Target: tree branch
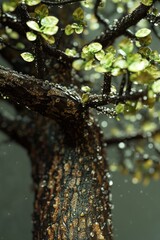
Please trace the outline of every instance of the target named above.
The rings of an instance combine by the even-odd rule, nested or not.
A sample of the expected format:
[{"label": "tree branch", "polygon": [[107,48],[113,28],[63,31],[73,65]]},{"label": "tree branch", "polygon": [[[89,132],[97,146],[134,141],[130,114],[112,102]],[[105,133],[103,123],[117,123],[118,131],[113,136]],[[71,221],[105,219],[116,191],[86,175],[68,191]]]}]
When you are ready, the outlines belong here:
[{"label": "tree branch", "polygon": [[103,16],[98,13],[98,9],[101,3],[101,0],[96,0],[94,8],[94,12],[96,19],[97,17],[98,22],[104,25],[105,29],[108,29],[109,28],[109,24],[108,24],[106,19],[104,18],[103,17]]},{"label": "tree branch", "polygon": [[69,0],[55,1],[49,1],[45,0],[47,1],[43,0],[41,2],[47,5],[56,6],[60,6],[68,4],[75,3],[83,1],[86,1],[84,0]]},{"label": "tree branch", "polygon": [[142,19],[146,17],[149,9],[150,9],[151,6],[146,6],[142,4],[140,4],[133,12],[125,16],[121,19],[118,20],[115,25],[111,26],[111,28],[109,29],[94,41],[101,43],[103,47],[107,47],[109,45],[118,37],[124,34],[128,28],[136,24]]},{"label": "tree branch", "polygon": [[80,96],[72,89],[67,89],[67,88],[57,84],[50,83],[46,80],[47,81],[41,82],[43,81],[32,76],[22,74],[0,66],[0,92],[4,95],[8,96],[11,100],[29,108],[30,109],[39,113],[47,117],[58,120],[62,119],[64,120],[71,119],[69,120],[78,118],[82,109],[81,100]]},{"label": "tree branch", "polygon": [[103,106],[109,104],[116,104],[121,102],[122,103],[126,102],[128,100],[136,101],[143,98],[143,97],[147,95],[147,91],[145,90],[143,91],[137,92],[127,95],[117,96],[119,95],[111,97],[106,95],[105,98],[100,95],[91,95],[89,98],[88,102],[86,104],[87,107],[90,107],[95,108],[99,106]]}]

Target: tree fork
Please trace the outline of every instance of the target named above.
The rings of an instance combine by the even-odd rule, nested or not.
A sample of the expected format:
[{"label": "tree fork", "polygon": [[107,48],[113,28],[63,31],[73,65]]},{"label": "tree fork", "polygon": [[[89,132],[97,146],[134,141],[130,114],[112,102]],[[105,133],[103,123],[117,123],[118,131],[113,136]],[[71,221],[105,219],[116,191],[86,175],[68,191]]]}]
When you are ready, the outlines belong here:
[{"label": "tree fork", "polygon": [[33,221],[34,225],[33,236],[33,240],[59,240],[85,240],[89,239],[100,240],[112,240],[111,209],[109,183],[109,176],[105,154],[99,129],[91,119],[90,120],[82,122],[73,126],[63,126],[63,129],[59,127],[55,127],[55,123],[50,124],[46,129],[50,129],[36,138],[39,141],[35,142],[30,153],[33,169],[33,176],[35,188],[35,197]]}]

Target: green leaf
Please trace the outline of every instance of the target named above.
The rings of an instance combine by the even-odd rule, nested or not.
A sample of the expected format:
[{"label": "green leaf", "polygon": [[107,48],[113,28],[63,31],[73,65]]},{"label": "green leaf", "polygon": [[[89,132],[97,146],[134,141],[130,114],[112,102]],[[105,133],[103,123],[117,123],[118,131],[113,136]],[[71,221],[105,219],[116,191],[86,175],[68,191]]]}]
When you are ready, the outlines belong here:
[{"label": "green leaf", "polygon": [[28,32],[27,31],[26,36],[29,41],[35,41],[37,37],[37,35],[32,32]]},{"label": "green leaf", "polygon": [[37,22],[30,20],[32,21],[28,21],[26,22],[27,26],[33,30],[38,31],[36,32],[41,32],[40,28]]},{"label": "green leaf", "polygon": [[93,59],[92,59],[88,61],[87,61],[84,66],[84,69],[87,71],[91,70],[94,66]]},{"label": "green leaf", "polygon": [[83,86],[82,85],[81,90],[86,93],[88,92],[88,94],[91,90],[89,86]]},{"label": "green leaf", "polygon": [[116,107],[115,109],[117,114],[124,112],[124,110],[125,104],[119,103]]},{"label": "green leaf", "polygon": [[89,93],[83,93],[82,95],[82,99],[81,100],[84,105],[88,100],[89,98]]},{"label": "green leaf", "polygon": [[160,71],[155,66],[151,65],[152,66],[149,66],[145,69],[142,71],[132,74],[130,80],[138,83],[145,84],[149,84],[153,82],[155,80],[159,78],[160,78]]},{"label": "green leaf", "polygon": [[78,54],[77,53],[75,49],[71,49],[67,48],[65,51],[65,54],[68,56],[74,57]]},{"label": "green leaf", "polygon": [[25,0],[25,3],[29,6],[34,6],[40,3],[42,1],[40,0]]},{"label": "green leaf", "polygon": [[36,7],[34,12],[41,18],[43,18],[49,14],[49,12],[48,7],[44,4],[42,4]]},{"label": "green leaf", "polygon": [[74,31],[71,25],[67,25],[65,28],[65,34],[67,35],[71,35]]},{"label": "green leaf", "polygon": [[73,13],[73,17],[75,21],[83,21],[84,17],[84,13],[82,8],[80,7],[76,9]]},{"label": "green leaf", "polygon": [[120,68],[116,67],[111,70],[111,75],[114,76],[118,76],[122,74],[123,72]]},{"label": "green leaf", "polygon": [[146,6],[151,6],[153,2],[153,0],[141,0],[141,3]]},{"label": "green leaf", "polygon": [[100,51],[101,49],[102,51],[102,45],[101,44],[97,42],[94,42],[88,45],[88,51],[90,51],[92,53],[96,53]]},{"label": "green leaf", "polygon": [[2,4],[2,8],[4,12],[12,12],[16,9],[17,5],[17,3],[16,2],[12,2],[8,3],[9,2],[3,2]]},{"label": "green leaf", "polygon": [[102,65],[97,65],[94,70],[99,73],[103,73],[107,72],[107,69]]},{"label": "green leaf", "polygon": [[75,31],[77,34],[81,34],[82,33],[84,28],[82,27],[84,26],[80,25],[75,29]]},{"label": "green leaf", "polygon": [[119,67],[117,68],[123,69],[127,68],[127,64],[126,60],[122,59],[116,59],[116,60],[113,65],[115,67]]},{"label": "green leaf", "polygon": [[151,33],[151,30],[147,28],[141,28],[143,29],[139,29],[135,34],[136,37],[139,38],[143,38],[147,36]]},{"label": "green leaf", "polygon": [[101,59],[100,63],[105,66],[105,68],[111,67],[114,62],[114,57],[116,56],[112,53],[109,52],[105,54],[104,58]]},{"label": "green leaf", "polygon": [[126,54],[131,53],[133,51],[134,45],[132,41],[130,39],[126,38],[122,40],[119,44],[119,48],[123,50]]},{"label": "green leaf", "polygon": [[158,80],[154,82],[152,86],[152,89],[154,93],[160,93],[160,80]]},{"label": "green leaf", "polygon": [[55,27],[45,27],[43,28],[42,26],[41,31],[42,33],[47,35],[51,36],[56,34],[58,30],[58,26],[53,26]]},{"label": "green leaf", "polygon": [[72,67],[76,70],[81,70],[83,68],[84,62],[83,60],[79,59],[77,60],[76,60],[72,63]]},{"label": "green leaf", "polygon": [[104,57],[105,56],[105,52],[102,50],[98,51],[100,52],[95,53],[95,56],[97,60],[101,61]]},{"label": "green leaf", "polygon": [[132,72],[138,72],[144,70],[149,64],[148,60],[144,59],[140,60],[142,61],[137,61],[133,62],[128,66],[128,70]]},{"label": "green leaf", "polygon": [[43,18],[42,17],[41,24],[42,26],[47,27],[54,27],[58,22],[59,21],[58,18],[57,18],[53,16],[47,16]]},{"label": "green leaf", "polygon": [[21,55],[21,56],[26,62],[30,62],[34,61],[34,56],[29,52],[23,52]]},{"label": "green leaf", "polygon": [[55,38],[54,37],[49,35],[41,34],[42,37],[50,44],[54,44],[55,42]]}]

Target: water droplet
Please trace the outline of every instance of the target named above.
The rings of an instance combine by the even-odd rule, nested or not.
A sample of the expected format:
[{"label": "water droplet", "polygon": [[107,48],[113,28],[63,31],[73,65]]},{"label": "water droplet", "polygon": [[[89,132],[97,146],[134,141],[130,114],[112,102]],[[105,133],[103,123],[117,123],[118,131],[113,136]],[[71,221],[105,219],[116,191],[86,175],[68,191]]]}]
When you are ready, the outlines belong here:
[{"label": "water droplet", "polygon": [[40,183],[40,187],[42,188],[46,186],[46,180],[42,180]]},{"label": "water droplet", "polygon": [[92,237],[94,237],[94,232],[91,232],[90,235]]},{"label": "water droplet", "polygon": [[111,179],[109,182],[109,186],[112,186],[113,185],[113,181]]},{"label": "water droplet", "polygon": [[124,149],[126,145],[125,144],[124,142],[120,142],[118,145],[118,146],[120,149]]}]

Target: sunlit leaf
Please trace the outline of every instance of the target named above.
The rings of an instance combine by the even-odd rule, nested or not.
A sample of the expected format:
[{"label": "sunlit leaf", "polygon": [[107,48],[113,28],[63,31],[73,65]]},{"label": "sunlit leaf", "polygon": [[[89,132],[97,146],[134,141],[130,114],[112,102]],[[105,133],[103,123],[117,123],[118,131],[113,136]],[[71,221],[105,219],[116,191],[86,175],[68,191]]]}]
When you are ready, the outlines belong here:
[{"label": "sunlit leaf", "polygon": [[34,61],[34,56],[29,52],[23,52],[21,55],[21,56],[26,62],[30,62]]},{"label": "sunlit leaf", "polygon": [[96,42],[89,44],[88,47],[88,51],[93,52],[91,53],[96,53],[100,51],[102,49],[102,45],[100,43]]},{"label": "sunlit leaf", "polygon": [[72,65],[75,70],[81,70],[84,64],[84,61],[80,59],[76,60],[75,60]]},{"label": "sunlit leaf", "polygon": [[42,1],[40,0],[25,0],[25,3],[29,6],[34,6],[40,3]]},{"label": "sunlit leaf", "polygon": [[71,35],[74,31],[71,25],[67,25],[65,28],[65,34],[67,35]]},{"label": "sunlit leaf", "polygon": [[48,35],[50,35],[51,36],[56,34],[58,30],[58,26],[53,26],[55,27],[45,27],[41,28],[42,33]]},{"label": "sunlit leaf", "polygon": [[142,1],[140,2],[146,6],[151,6],[153,2],[153,0],[140,0]]},{"label": "sunlit leaf", "polygon": [[28,21],[26,22],[27,26],[33,30],[40,32],[41,32],[40,28],[37,22],[30,20],[32,21]]},{"label": "sunlit leaf", "polygon": [[126,54],[127,52],[127,54],[132,52],[134,47],[133,43],[130,39],[126,38],[122,40],[119,44],[119,48],[122,49]]},{"label": "sunlit leaf", "polygon": [[132,72],[138,72],[144,70],[149,64],[148,60],[144,59],[140,60],[142,61],[136,61],[132,63],[128,66],[128,70]]},{"label": "sunlit leaf", "polygon": [[147,28],[141,28],[143,29],[139,29],[135,34],[136,37],[139,38],[143,38],[147,36],[151,33],[151,30]]},{"label": "sunlit leaf", "polygon": [[41,33],[41,36],[50,44],[54,44],[55,42],[55,38],[52,36],[44,34]]},{"label": "sunlit leaf", "polygon": [[37,37],[37,35],[32,32],[28,32],[27,31],[26,36],[29,41],[35,41]]},{"label": "sunlit leaf", "polygon": [[83,31],[83,26],[82,25],[78,25],[78,26],[79,27],[75,28],[75,32],[78,34],[81,34]]},{"label": "sunlit leaf", "polygon": [[91,91],[90,87],[88,86],[82,86],[81,89],[83,92],[87,92],[86,93]]},{"label": "sunlit leaf", "polygon": [[154,82],[152,86],[152,89],[154,93],[160,93],[160,80],[158,80]]},{"label": "sunlit leaf", "polygon": [[59,21],[58,18],[57,18],[53,16],[47,16],[41,19],[41,25],[45,27],[55,27],[55,26],[58,22]]},{"label": "sunlit leaf", "polygon": [[99,52],[95,53],[95,55],[96,59],[100,61],[104,58],[105,54],[104,50],[100,50]]},{"label": "sunlit leaf", "polygon": [[115,109],[117,114],[122,113],[124,110],[125,104],[119,103],[116,107]]},{"label": "sunlit leaf", "polygon": [[75,49],[71,49],[67,48],[65,51],[65,54],[69,56],[74,57],[78,54],[77,53]]},{"label": "sunlit leaf", "polygon": [[88,101],[89,97],[89,93],[83,93],[82,95],[82,99],[81,99],[83,104],[84,104]]}]

